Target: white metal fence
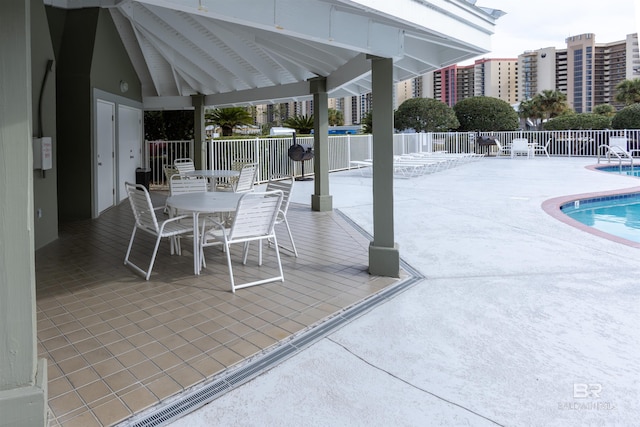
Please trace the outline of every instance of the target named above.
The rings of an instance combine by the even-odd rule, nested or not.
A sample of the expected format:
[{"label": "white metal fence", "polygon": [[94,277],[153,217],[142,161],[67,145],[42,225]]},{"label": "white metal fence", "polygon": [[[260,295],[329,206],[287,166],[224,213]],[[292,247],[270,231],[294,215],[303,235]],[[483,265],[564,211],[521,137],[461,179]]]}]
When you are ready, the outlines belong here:
[{"label": "white metal fence", "polygon": [[[551,156],[588,156],[597,157],[600,145],[607,144],[610,136],[624,136],[628,140],[627,150],[640,150],[640,130],[581,130],[577,131],[527,131],[471,133],[461,132],[395,134],[393,140],[395,155],[419,152],[447,151],[453,153],[472,153],[492,155],[498,148],[494,146],[482,146],[476,143],[479,136],[488,136],[498,139],[501,144],[509,144],[513,138],[526,138],[530,141],[543,145],[548,144],[548,151]],[[238,140],[212,140],[207,142],[206,151],[206,169],[233,169],[246,162],[259,162],[258,181],[265,182],[272,176],[277,174],[301,176],[304,168],[304,174],[312,174],[314,170],[313,159],[304,162],[292,161],[288,156],[288,150],[293,142],[291,137],[281,138],[254,138]],[[341,135],[328,137],[329,171],[335,171],[353,168],[351,162],[372,158],[372,135]],[[192,141],[147,141],[145,151],[147,162],[147,168],[151,170],[151,184],[165,186],[166,180],[163,171],[163,165],[171,165],[176,158],[193,157],[194,145]],[[313,137],[297,137],[296,142],[306,148],[313,147]]]}]

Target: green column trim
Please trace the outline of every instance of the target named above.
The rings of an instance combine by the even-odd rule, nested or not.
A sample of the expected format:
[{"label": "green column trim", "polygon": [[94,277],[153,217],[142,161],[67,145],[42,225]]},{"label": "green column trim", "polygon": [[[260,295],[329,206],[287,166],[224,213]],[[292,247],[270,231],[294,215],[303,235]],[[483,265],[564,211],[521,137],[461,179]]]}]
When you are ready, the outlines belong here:
[{"label": "green column trim", "polygon": [[328,145],[329,141],[328,136],[328,94],[326,88],[326,78],[315,78],[310,80],[310,89],[313,94],[314,120],[314,193],[312,196],[312,210],[317,211],[329,211],[333,209],[332,202],[332,197],[329,193],[329,162]]},{"label": "green column trim", "polygon": [[373,119],[372,123],[373,143],[373,176],[372,180],[373,194],[373,239],[369,252],[369,270],[371,274],[394,277],[399,277],[400,265],[399,252],[394,240],[393,156],[393,61],[389,58],[382,58],[372,57],[371,61],[372,73]]},{"label": "green column trim", "polygon": [[206,169],[207,162],[206,155],[206,135],[204,95],[199,94],[197,95],[192,95],[192,104],[194,108],[194,149],[193,158],[196,169]]}]

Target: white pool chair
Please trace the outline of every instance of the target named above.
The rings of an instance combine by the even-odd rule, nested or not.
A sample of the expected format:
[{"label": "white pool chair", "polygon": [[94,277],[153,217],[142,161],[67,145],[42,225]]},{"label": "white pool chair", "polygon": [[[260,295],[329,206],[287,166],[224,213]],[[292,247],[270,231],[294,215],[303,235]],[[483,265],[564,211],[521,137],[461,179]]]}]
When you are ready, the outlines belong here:
[{"label": "white pool chair", "polygon": [[[180,256],[181,252],[178,236],[190,234],[193,232],[192,222],[180,222],[188,216],[178,216],[161,221],[157,219],[155,211],[164,207],[154,208],[148,192],[143,185],[137,184],[125,183],[125,187],[129,197],[129,201],[135,218],[135,222],[123,264],[130,266],[145,277],[145,280],[149,280],[160,242],[162,238],[171,238],[171,253],[177,252]],[[156,237],[156,241],[147,270],[141,268],[130,260],[130,256],[137,229],[143,231]]]},{"label": "white pool chair", "polygon": [[531,158],[533,153],[533,147],[526,138],[516,138],[512,140],[510,149],[511,159],[521,154],[526,154],[527,158]]},{"label": "white pool chair", "polygon": [[[227,258],[231,289],[233,293],[238,289],[276,281],[284,281],[284,278],[275,229],[275,224],[282,204],[283,194],[280,190],[268,192],[247,192],[239,199],[230,228],[223,223],[208,219],[203,226],[200,241],[201,255],[204,262],[204,248],[210,246],[222,246]],[[263,240],[272,241],[276,256],[279,274],[274,276],[245,282],[237,285],[234,277],[231,256],[231,244],[243,243],[243,265],[247,264],[249,248],[249,242],[258,241],[258,265],[262,266],[262,244]],[[243,275],[245,279],[249,272],[245,271]]]}]

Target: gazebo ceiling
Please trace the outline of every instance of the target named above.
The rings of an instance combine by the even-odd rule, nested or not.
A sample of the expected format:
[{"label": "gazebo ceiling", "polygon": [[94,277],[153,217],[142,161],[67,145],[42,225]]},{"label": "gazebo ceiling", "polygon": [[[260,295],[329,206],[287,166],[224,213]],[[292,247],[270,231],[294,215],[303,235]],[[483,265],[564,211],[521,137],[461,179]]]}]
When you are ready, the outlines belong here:
[{"label": "gazebo ceiling", "polygon": [[44,0],[45,4],[70,9],[92,7],[108,8],[141,81],[145,108],[178,108],[191,106],[191,95],[204,94],[206,105],[223,106],[279,102],[310,98],[309,79],[326,76],[330,98],[364,94],[371,91],[369,56],[392,58],[394,62],[394,81],[401,81],[488,52],[495,21],[501,12],[476,6],[474,0],[232,0]]}]

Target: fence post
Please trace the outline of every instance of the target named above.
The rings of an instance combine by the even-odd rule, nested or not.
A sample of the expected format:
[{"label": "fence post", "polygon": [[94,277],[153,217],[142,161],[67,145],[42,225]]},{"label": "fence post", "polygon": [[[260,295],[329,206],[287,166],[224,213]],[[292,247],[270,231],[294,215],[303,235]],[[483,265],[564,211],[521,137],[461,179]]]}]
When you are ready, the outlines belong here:
[{"label": "fence post", "polygon": [[350,169],[351,167],[351,137],[348,133],[347,138],[346,150],[347,152],[347,168]]}]

